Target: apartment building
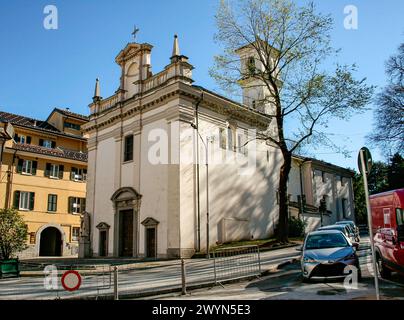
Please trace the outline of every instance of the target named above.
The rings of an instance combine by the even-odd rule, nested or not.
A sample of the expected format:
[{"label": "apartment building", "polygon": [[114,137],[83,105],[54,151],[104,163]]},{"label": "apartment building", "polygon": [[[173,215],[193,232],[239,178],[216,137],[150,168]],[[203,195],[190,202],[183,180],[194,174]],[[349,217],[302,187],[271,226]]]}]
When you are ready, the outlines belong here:
[{"label": "apartment building", "polygon": [[27,241],[28,248],[19,254],[19,258],[25,258],[41,256],[66,256],[77,255],[80,230],[80,214],[84,212],[86,204],[87,158],[86,141],[79,127],[87,122],[88,117],[65,110],[55,108],[50,114],[46,120],[38,120],[23,116],[0,111],[0,122],[3,129],[0,174],[0,207],[5,208],[14,208],[21,212],[28,226],[29,235]]}]

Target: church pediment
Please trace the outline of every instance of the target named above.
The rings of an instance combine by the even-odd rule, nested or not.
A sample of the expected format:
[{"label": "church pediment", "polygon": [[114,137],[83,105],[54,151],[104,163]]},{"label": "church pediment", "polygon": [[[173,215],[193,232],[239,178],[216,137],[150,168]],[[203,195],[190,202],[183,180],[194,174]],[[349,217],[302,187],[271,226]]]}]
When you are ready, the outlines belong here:
[{"label": "church pediment", "polygon": [[141,195],[134,189],[130,187],[124,187],[119,189],[112,195],[111,200],[115,202],[130,200],[136,200],[141,198]]},{"label": "church pediment", "polygon": [[110,225],[104,222],[100,222],[96,227],[98,229],[109,229],[110,227]]},{"label": "church pediment", "polygon": [[146,218],[143,222],[140,223],[143,225],[147,227],[150,226],[155,226],[159,224],[159,221],[158,221],[151,217]]}]

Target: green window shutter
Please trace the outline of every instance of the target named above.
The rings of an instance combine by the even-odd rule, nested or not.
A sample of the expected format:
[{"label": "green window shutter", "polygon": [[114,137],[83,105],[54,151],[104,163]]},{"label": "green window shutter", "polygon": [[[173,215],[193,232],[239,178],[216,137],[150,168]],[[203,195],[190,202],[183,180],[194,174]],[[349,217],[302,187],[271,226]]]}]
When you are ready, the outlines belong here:
[{"label": "green window shutter", "polygon": [[31,136],[27,136],[26,141],[27,144],[31,144]]},{"label": "green window shutter", "polygon": [[44,140],[43,139],[39,139],[39,145],[42,146],[43,146],[44,142]]},{"label": "green window shutter", "polygon": [[64,167],[63,165],[59,165],[59,179],[63,179]]},{"label": "green window shutter", "polygon": [[37,167],[38,163],[37,161],[33,161],[32,164],[32,175],[36,175]]},{"label": "green window shutter", "polygon": [[86,199],[84,198],[81,199],[80,208],[81,210],[79,211],[84,212],[86,208]]},{"label": "green window shutter", "polygon": [[56,195],[54,195],[54,210],[56,213],[57,209],[57,202],[58,196]]},{"label": "green window shutter", "polygon": [[25,160],[21,159],[18,159],[17,169],[17,173],[21,173],[22,172],[23,162]]},{"label": "green window shutter", "polygon": [[46,163],[45,176],[48,177],[50,176],[51,165],[50,163]]},{"label": "green window shutter", "polygon": [[15,142],[19,143],[17,142],[19,142],[19,138],[18,134],[15,134],[14,137]]},{"label": "green window shutter", "polygon": [[15,209],[19,209],[20,193],[20,191],[15,191],[14,193],[14,197],[13,208]]},{"label": "green window shutter", "polygon": [[30,192],[29,195],[29,210],[34,210],[34,204],[35,194],[34,192]]},{"label": "green window shutter", "polygon": [[68,213],[72,213],[73,211],[73,197],[69,197],[68,200]]},{"label": "green window shutter", "polygon": [[56,148],[56,142],[55,141],[51,141],[51,148]]}]

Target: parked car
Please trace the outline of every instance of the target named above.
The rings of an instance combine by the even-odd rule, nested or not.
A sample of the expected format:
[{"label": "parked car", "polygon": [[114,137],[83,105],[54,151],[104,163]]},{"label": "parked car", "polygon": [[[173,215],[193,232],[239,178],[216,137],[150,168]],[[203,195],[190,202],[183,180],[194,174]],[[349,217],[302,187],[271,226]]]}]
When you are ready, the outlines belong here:
[{"label": "parked car", "polygon": [[349,272],[346,268],[348,266],[353,266],[357,268],[358,272],[358,280],[361,280],[361,272],[358,258],[355,247],[351,242],[341,231],[335,230],[323,230],[311,232],[306,237],[302,249],[301,268],[304,281],[313,280],[323,280],[345,278]]},{"label": "parked car", "polygon": [[350,239],[352,243],[356,243],[356,236],[354,232],[350,227],[351,226],[342,224],[338,225],[334,224],[335,225],[329,225],[318,228],[317,230],[321,231],[322,230],[337,230],[343,232],[346,237]]},{"label": "parked car", "polygon": [[343,220],[335,223],[335,224],[340,225],[348,225],[354,233],[356,238],[355,240],[356,242],[360,242],[360,234],[359,229],[353,221],[349,220]]},{"label": "parked car", "polygon": [[404,275],[404,188],[370,196],[370,200],[374,238],[375,254],[380,275],[384,278],[390,278],[392,270],[398,272]]}]

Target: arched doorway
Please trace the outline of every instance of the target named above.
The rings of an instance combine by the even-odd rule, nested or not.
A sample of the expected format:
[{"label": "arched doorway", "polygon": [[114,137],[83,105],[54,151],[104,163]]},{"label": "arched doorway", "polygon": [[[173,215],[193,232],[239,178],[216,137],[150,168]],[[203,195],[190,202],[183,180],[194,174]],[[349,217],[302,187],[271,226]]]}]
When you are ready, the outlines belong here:
[{"label": "arched doorway", "polygon": [[40,237],[40,243],[39,256],[61,256],[62,254],[62,244],[63,244],[61,232],[58,229],[54,227],[47,227],[41,232]]},{"label": "arched doorway", "polygon": [[130,257],[134,257],[138,256],[139,248],[139,211],[141,199],[141,195],[137,193],[137,191],[130,187],[123,187],[118,190],[112,195],[111,199],[114,205],[114,209],[115,213],[114,218],[114,226],[113,233],[114,241],[113,252],[114,256]]}]

